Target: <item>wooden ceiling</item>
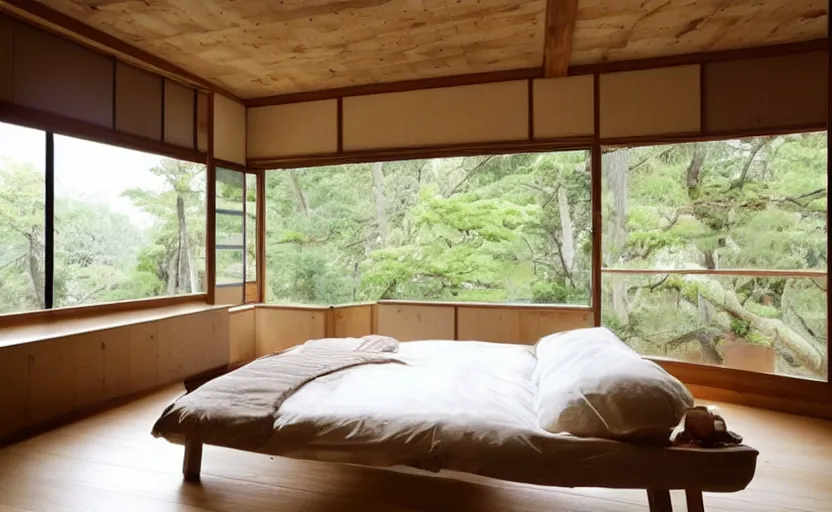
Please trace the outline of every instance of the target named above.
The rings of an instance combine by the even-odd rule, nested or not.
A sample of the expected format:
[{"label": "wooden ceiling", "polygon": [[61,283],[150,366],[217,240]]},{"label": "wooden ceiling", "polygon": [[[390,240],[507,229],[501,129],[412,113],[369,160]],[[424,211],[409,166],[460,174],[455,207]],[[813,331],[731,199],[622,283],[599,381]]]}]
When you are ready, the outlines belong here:
[{"label": "wooden ceiling", "polygon": [[[549,34],[547,39],[547,0],[74,0],[43,0],[39,2],[166,60],[219,85],[242,98],[248,98],[361,85],[544,66],[544,49],[554,40],[571,65],[767,45],[826,37],[827,0],[549,0]],[[563,30],[564,16],[574,18],[574,34],[564,47],[556,36]],[[577,1],[577,11],[559,8],[559,4]]]}]

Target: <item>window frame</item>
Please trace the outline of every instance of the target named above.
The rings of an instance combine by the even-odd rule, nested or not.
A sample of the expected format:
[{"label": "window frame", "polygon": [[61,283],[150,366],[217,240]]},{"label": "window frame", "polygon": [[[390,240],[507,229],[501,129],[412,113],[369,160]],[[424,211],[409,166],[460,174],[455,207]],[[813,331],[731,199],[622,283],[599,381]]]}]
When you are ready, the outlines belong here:
[{"label": "window frame", "polygon": [[[124,300],[91,304],[54,307],[54,285],[55,165],[54,136],[59,135],[130,150],[147,153],[164,158],[169,158],[204,165],[206,169],[206,181],[213,175],[207,154],[187,148],[180,148],[163,143],[113,131],[109,129],[96,127],[92,129],[85,123],[77,123],[62,117],[24,108],[15,108],[8,112],[0,112],[0,122],[14,126],[33,129],[44,132],[46,143],[44,147],[44,200],[44,309],[0,314],[0,328],[38,319],[57,319],[127,311],[133,311],[194,302],[206,303],[209,296],[207,290],[201,292]],[[209,256],[206,239],[206,261]],[[211,281],[206,275],[206,287]],[[55,129],[56,125],[67,129]]]},{"label": "window frame", "polygon": [[[598,218],[598,237],[600,242],[597,248],[593,244],[593,256],[597,257],[600,264],[592,267],[599,275],[599,292],[603,283],[603,275],[697,275],[730,277],[743,276],[768,278],[817,279],[828,279],[830,244],[828,232],[826,237],[827,255],[827,266],[825,270],[815,269],[781,269],[749,268],[697,269],[622,268],[610,267],[603,264],[603,203],[599,200],[597,212],[593,202],[593,212]],[[820,126],[775,130],[748,130],[741,133],[733,133],[692,136],[687,135],[656,137],[642,137],[608,140],[599,139],[592,147],[598,151],[598,189],[599,199],[603,192],[602,167],[602,155],[604,150],[709,142],[720,142],[752,137],[774,137],[800,134],[823,133],[827,141],[827,171],[826,182],[830,184],[832,160],[830,153],[830,127]],[[826,378],[812,378],[787,374],[760,372],[710,364],[685,361],[673,358],[651,355],[643,356],[655,361],[666,368],[692,375],[692,380],[697,380],[700,375],[716,375],[712,372],[727,372],[721,375],[735,375],[737,379],[747,380],[753,384],[758,382],[755,377],[762,379],[775,379],[771,382],[785,382],[802,381],[811,386],[818,384],[832,387],[832,370],[828,367],[832,357],[832,343],[827,339]],[[595,326],[601,326],[603,304],[599,293],[597,309],[593,307]],[[830,326],[830,291],[827,287],[826,295],[827,309],[826,320],[827,334]],[[699,385],[711,385],[711,381],[704,381]],[[827,205],[826,217],[828,225],[829,210]],[[827,185],[827,198],[830,192]]]},{"label": "window frame", "polygon": [[[214,159],[215,196],[218,189],[217,171],[221,170],[242,174],[242,210],[232,210],[215,207],[213,222],[209,221],[216,233],[216,220],[218,215],[238,215],[242,217],[242,244],[226,245],[216,243],[216,237],[214,237],[214,258],[216,263],[217,252],[226,250],[242,252],[242,282],[219,283],[215,281],[214,288],[222,288],[241,287],[242,291],[241,304],[261,302],[262,298],[259,264],[260,245],[263,241],[257,240],[255,261],[258,266],[258,270],[255,280],[251,281],[247,277],[248,265],[248,243],[247,236],[249,217],[247,196],[249,189],[249,183],[248,176],[255,176],[255,208],[254,217],[255,233],[260,233],[261,215],[261,204],[265,199],[261,197],[260,182],[263,178],[263,172],[224,160]],[[250,284],[255,287],[256,300],[248,300]],[[214,272],[216,280],[216,264]]]}]

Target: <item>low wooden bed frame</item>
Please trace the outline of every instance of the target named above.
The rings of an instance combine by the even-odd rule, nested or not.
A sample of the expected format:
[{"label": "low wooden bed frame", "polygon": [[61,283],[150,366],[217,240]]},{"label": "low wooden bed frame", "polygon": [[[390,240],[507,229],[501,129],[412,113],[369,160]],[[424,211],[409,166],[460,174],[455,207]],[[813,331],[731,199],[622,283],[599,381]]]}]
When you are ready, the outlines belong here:
[{"label": "low wooden bed frame", "polygon": [[[203,442],[197,439],[187,438],[184,444],[183,477],[187,482],[199,482],[200,477],[203,449]],[[673,512],[670,496],[670,489],[646,489],[650,512]],[[703,496],[701,490],[691,489],[685,489],[687,508],[687,512],[704,512]]]}]

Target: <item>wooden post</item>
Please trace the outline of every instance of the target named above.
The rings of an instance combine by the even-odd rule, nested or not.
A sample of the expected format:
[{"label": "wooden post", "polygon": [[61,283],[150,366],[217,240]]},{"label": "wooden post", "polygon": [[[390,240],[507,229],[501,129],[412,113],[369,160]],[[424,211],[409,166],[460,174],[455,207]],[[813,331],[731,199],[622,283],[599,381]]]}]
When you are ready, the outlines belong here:
[{"label": "wooden post", "polygon": [[704,508],[703,497],[702,492],[698,490],[686,489],[686,498],[687,508],[688,512],[704,512]]},{"label": "wooden post", "polygon": [[183,475],[185,480],[191,482],[198,482],[200,478],[203,444],[199,439],[190,438],[186,438],[183,465]]},{"label": "wooden post", "polygon": [[208,98],[207,124],[208,124],[206,161],[206,240],[205,284],[207,295],[207,304],[216,304],[215,293],[216,284],[215,267],[216,249],[215,245],[216,227],[216,166],[214,156],[214,109],[215,93],[211,91]]},{"label": "wooden post", "polygon": [[648,489],[647,491],[649,507],[650,512],[672,512],[672,504],[670,498],[669,490],[660,490]]}]

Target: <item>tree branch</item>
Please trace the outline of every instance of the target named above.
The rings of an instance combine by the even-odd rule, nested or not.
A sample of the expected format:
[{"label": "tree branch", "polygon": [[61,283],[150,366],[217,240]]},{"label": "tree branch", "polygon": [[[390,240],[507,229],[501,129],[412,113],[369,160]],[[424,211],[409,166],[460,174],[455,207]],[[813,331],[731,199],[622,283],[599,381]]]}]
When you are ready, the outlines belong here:
[{"label": "tree branch", "polygon": [[478,170],[488,162],[495,157],[493,155],[489,155],[475,166],[467,172],[463,179],[458,182],[444,197],[449,197],[456,193],[463,184]]},{"label": "tree branch", "polygon": [[753,147],[749,156],[743,167],[739,178],[733,183],[730,186],[725,192],[728,192],[737,188],[742,190],[746,180],[748,172],[758,152],[765,146],[771,142],[772,138],[764,137],[757,145]]}]

